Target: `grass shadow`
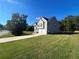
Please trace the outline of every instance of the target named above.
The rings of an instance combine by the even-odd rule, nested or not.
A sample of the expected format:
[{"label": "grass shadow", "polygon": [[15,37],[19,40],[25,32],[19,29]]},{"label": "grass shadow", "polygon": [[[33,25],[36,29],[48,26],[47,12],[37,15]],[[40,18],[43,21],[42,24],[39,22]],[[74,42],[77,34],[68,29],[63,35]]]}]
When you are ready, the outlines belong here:
[{"label": "grass shadow", "polygon": [[70,32],[67,32],[63,33],[47,33],[51,35],[53,34],[54,35],[68,35],[79,34],[79,33],[73,33],[75,32],[69,33]]}]

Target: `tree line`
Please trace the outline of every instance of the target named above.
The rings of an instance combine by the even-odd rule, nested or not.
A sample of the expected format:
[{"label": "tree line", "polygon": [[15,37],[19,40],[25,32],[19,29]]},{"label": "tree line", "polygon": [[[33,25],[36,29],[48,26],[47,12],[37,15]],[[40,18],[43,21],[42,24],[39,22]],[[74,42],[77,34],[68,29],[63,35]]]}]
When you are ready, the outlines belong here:
[{"label": "tree line", "polygon": [[[0,24],[0,29],[5,29],[9,30],[12,34],[17,35],[22,35],[23,31],[33,31],[34,29],[34,27],[33,26],[29,26],[26,19],[27,19],[28,16],[23,14],[21,15],[18,13],[13,13],[11,19],[6,22],[8,23],[4,26]],[[58,21],[60,24],[60,31],[66,32],[70,32],[79,31],[79,16],[68,16],[66,17],[62,20]],[[56,19],[55,15],[54,18],[55,19]],[[52,25],[53,25],[53,24],[52,23]]]},{"label": "tree line", "polygon": [[75,31],[79,31],[79,16],[68,16],[63,19],[64,20],[59,21],[60,25],[61,25],[60,28],[61,31],[73,31],[71,32]]}]

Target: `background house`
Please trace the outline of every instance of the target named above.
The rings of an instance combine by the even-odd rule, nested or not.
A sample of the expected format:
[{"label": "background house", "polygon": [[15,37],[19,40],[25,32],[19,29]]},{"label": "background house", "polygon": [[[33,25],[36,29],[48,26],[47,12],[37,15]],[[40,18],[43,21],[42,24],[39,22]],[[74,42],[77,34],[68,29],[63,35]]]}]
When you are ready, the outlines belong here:
[{"label": "background house", "polygon": [[44,34],[45,35],[49,33],[58,33],[59,31],[60,25],[56,19],[55,17],[52,17],[48,19],[49,18],[44,17],[40,17],[38,22],[34,25],[34,33],[37,34]]}]

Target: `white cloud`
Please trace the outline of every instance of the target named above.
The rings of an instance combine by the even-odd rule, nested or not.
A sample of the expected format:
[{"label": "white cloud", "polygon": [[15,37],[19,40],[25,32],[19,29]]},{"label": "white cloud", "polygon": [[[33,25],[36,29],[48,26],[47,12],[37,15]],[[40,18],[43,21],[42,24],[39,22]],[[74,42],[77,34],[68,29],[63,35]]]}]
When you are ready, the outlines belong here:
[{"label": "white cloud", "polygon": [[[25,4],[19,0],[6,0],[6,2],[11,3],[11,4],[16,4],[16,5],[19,5],[24,7],[26,7],[26,5],[30,5],[28,3],[27,4]],[[4,0],[5,1],[5,0]]]},{"label": "white cloud", "polygon": [[15,0],[7,0],[7,2],[15,4],[21,4],[21,3]]}]

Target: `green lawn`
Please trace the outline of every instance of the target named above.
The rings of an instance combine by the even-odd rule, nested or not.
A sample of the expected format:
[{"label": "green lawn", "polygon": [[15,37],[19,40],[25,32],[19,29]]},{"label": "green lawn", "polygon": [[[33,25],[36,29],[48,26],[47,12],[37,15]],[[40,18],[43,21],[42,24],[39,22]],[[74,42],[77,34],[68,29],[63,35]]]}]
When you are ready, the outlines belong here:
[{"label": "green lawn", "polygon": [[29,39],[23,40],[12,42],[1,44],[0,45],[0,59],[79,59],[79,34],[67,35],[63,35],[65,34],[61,35],[50,35],[37,37]]},{"label": "green lawn", "polygon": [[[5,38],[10,37],[14,37],[14,35],[9,32],[10,33],[7,33],[3,35],[0,36],[0,38]],[[24,30],[23,35],[30,35],[34,32],[30,31],[25,31]]]},{"label": "green lawn", "polygon": [[10,37],[14,37],[14,34],[13,36],[10,32],[8,33],[7,33],[3,35],[0,36],[0,38],[5,38]]}]

